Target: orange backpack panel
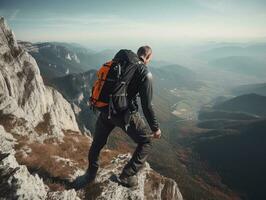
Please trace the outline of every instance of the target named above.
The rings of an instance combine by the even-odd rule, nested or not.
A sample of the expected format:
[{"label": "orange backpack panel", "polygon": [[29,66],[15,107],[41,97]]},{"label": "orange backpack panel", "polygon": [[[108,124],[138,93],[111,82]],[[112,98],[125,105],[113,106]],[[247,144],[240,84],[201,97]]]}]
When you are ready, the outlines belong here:
[{"label": "orange backpack panel", "polygon": [[100,95],[104,84],[107,79],[107,76],[110,69],[113,63],[113,61],[109,61],[101,66],[97,73],[97,75],[98,79],[95,82],[93,86],[91,98],[91,104],[96,107],[100,108],[108,105],[108,103],[106,102],[99,101]]}]

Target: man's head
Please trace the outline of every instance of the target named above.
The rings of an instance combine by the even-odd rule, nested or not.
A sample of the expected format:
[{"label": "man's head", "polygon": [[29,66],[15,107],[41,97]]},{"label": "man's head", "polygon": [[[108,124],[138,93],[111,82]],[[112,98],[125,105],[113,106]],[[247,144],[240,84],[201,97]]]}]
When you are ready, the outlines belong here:
[{"label": "man's head", "polygon": [[145,65],[149,63],[151,61],[152,55],[152,49],[148,46],[143,46],[139,48],[137,52],[138,57],[143,61]]}]

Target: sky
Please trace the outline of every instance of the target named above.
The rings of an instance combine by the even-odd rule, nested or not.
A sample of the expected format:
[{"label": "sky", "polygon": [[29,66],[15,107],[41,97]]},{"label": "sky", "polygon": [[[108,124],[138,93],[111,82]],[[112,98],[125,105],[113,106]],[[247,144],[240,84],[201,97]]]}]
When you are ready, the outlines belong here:
[{"label": "sky", "polygon": [[75,42],[89,46],[100,47],[107,46],[123,45],[156,44],[172,44],[199,41],[215,41],[232,42],[253,41],[262,39],[266,39],[266,0],[133,0],[96,0],[98,1],[87,0],[0,0],[0,15],[5,17],[9,25],[15,32],[17,39],[34,42],[49,41]]}]

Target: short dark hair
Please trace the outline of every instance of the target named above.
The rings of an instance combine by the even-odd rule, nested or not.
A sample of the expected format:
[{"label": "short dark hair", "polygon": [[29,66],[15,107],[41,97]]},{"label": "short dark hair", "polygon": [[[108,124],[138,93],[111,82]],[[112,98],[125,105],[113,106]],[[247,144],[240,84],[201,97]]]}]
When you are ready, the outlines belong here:
[{"label": "short dark hair", "polygon": [[152,53],[152,51],[151,47],[146,45],[147,46],[142,46],[138,49],[137,54],[139,57],[145,57]]}]

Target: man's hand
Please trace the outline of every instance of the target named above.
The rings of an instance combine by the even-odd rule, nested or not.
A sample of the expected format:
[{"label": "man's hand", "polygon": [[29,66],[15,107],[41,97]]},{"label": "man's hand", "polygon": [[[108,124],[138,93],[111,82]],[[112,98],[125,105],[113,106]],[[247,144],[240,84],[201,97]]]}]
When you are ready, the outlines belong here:
[{"label": "man's hand", "polygon": [[161,137],[161,130],[160,129],[156,130],[158,131],[152,132],[153,136],[153,138],[158,139],[162,138]]}]

